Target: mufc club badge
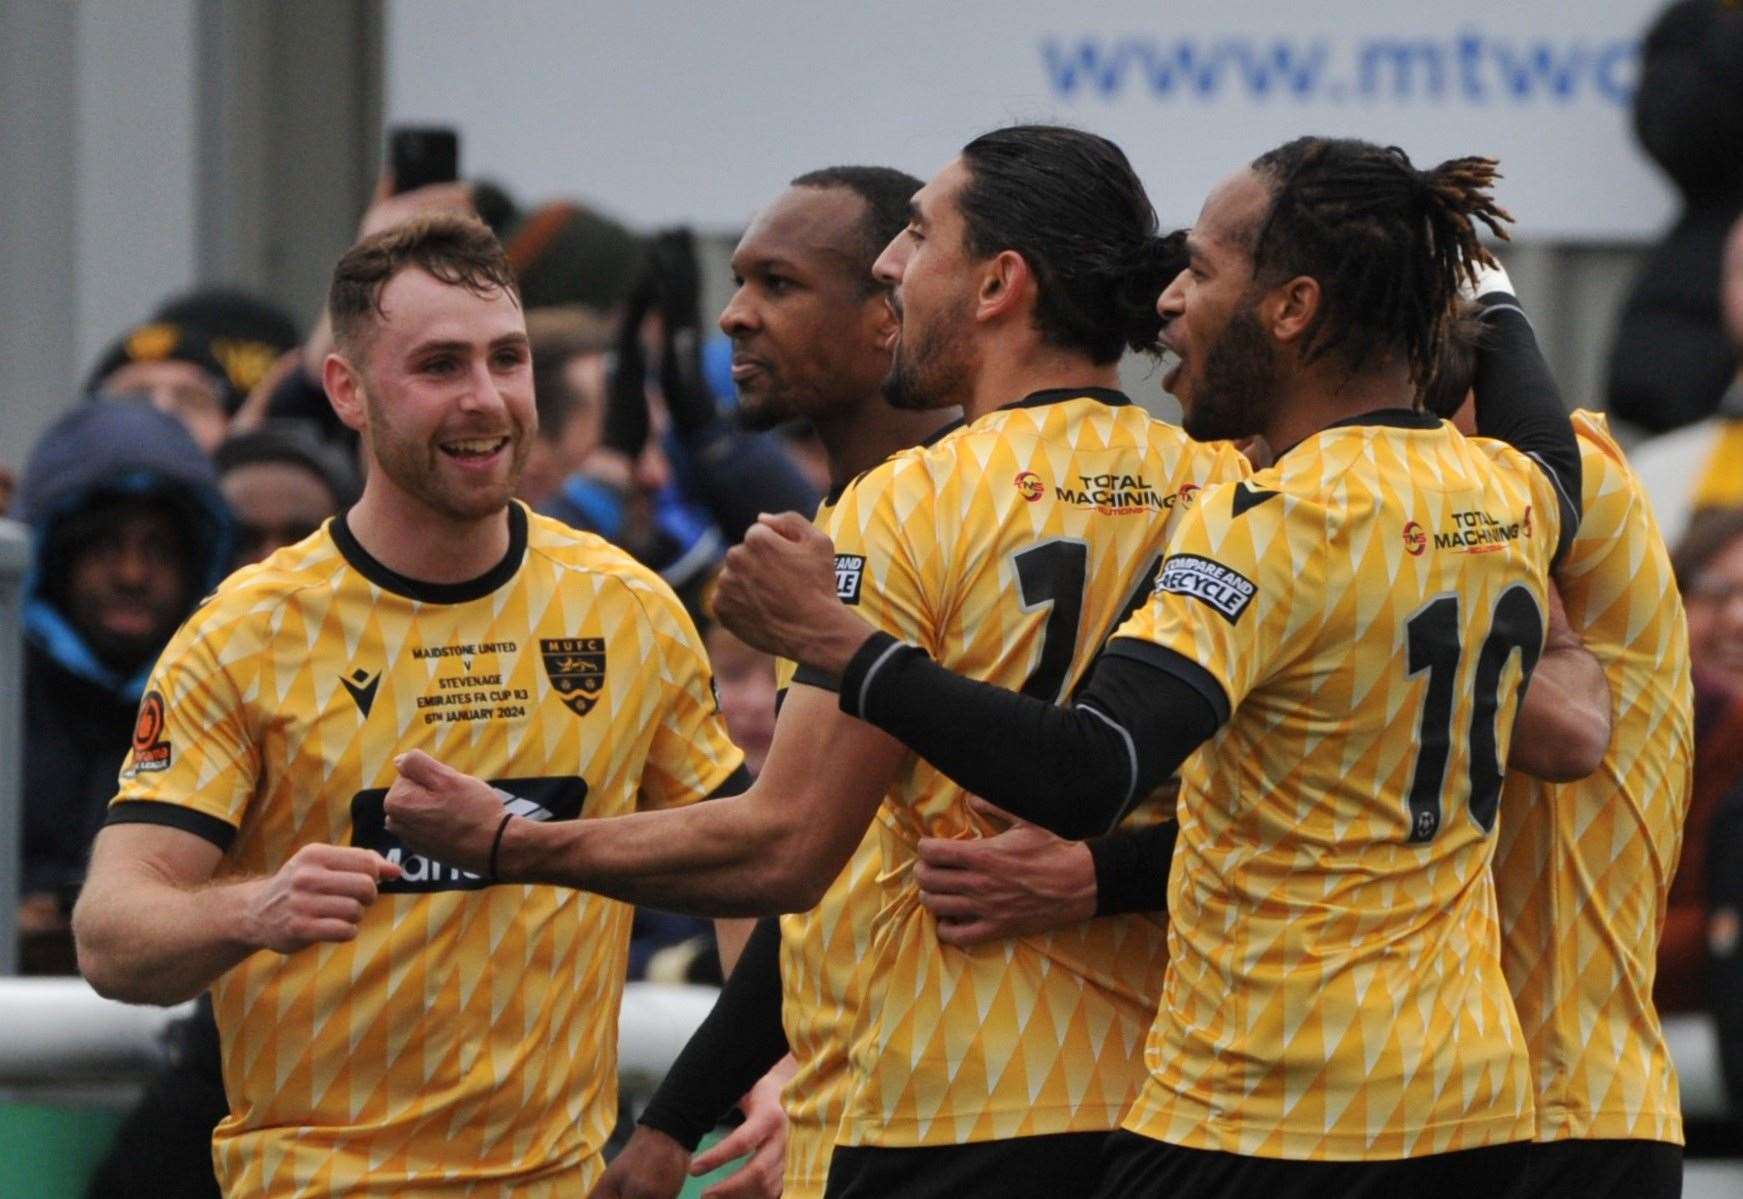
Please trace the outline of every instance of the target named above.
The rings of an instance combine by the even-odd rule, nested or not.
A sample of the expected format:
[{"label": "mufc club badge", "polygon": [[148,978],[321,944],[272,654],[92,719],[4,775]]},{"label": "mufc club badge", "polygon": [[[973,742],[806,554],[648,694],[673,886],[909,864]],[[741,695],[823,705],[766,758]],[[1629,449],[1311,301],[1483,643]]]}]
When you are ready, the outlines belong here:
[{"label": "mufc club badge", "polygon": [[604,682],[606,667],[605,639],[601,638],[540,639],[541,658],[551,685],[565,704],[578,716],[585,716],[596,704]]}]

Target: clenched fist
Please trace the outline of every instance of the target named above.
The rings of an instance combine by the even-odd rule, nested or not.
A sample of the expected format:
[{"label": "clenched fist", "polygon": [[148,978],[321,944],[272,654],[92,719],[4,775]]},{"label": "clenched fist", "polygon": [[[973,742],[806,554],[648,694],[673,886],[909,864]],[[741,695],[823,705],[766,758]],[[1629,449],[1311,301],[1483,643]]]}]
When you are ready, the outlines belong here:
[{"label": "clenched fist", "polygon": [[377,899],[379,882],[400,877],[400,868],[371,850],[314,843],[301,848],[273,875],[259,881],[248,902],[254,944],[287,954],[316,943],[349,941],[355,937],[365,909]]},{"label": "clenched fist", "polygon": [[834,548],[829,538],[797,513],[765,514],[746,532],[743,542],[728,552],[718,582],[715,601],[716,616],[739,638],[755,648],[793,660],[839,677],[856,650],[875,631],[837,599]]}]

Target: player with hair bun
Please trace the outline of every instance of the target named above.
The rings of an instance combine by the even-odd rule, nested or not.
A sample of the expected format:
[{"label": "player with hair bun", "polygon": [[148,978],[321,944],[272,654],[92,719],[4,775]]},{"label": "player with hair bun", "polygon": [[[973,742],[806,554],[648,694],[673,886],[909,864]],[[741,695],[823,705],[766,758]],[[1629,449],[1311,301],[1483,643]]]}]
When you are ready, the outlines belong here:
[{"label": "player with hair bun", "polygon": [[[1499,228],[1491,160],[1460,159],[1419,171],[1400,150],[1347,139],[1301,138],[1260,157],[1213,189],[1187,241],[1188,267],[1161,294],[1162,342],[1182,357],[1168,380],[1194,438],[1262,437],[1278,452],[1273,466],[1204,493],[1174,532],[1154,595],[1114,636],[1070,706],[1057,706],[953,674],[925,641],[886,624],[878,632],[820,584],[832,547],[799,528],[729,566],[720,591],[735,596],[739,635],[840,683],[841,708],[890,732],[963,787],[1067,837],[1098,831],[1180,768],[1179,833],[1169,878],[1170,949],[1161,1003],[1145,1055],[1150,1076],[1110,1148],[1101,1195],[1164,1197],[1509,1193],[1523,1185],[1534,1121],[1526,1045],[1504,977],[1491,863],[1499,792],[1525,684],[1534,669],[1570,698],[1559,717],[1590,723],[1583,757],[1554,764],[1566,779],[1594,769],[1609,735],[1608,691],[1598,662],[1572,639],[1546,636],[1549,577],[1579,523],[1580,453],[1548,372],[1477,400],[1480,438],[1467,438],[1417,406],[1461,286],[1488,261],[1475,227]],[[1498,337],[1524,318],[1516,309],[1489,316]]]}]

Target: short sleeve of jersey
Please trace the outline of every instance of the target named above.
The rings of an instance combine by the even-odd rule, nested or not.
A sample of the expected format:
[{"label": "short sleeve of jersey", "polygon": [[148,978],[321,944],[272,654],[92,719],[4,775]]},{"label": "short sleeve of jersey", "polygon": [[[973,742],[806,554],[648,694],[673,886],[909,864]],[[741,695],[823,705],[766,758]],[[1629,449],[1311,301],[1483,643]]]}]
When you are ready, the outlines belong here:
[{"label": "short sleeve of jersey", "polygon": [[1628,529],[1631,515],[1644,500],[1643,492],[1632,486],[1624,455],[1610,433],[1604,415],[1580,410],[1571,415],[1580,444],[1582,467],[1582,521],[1571,546],[1562,563],[1562,574],[1577,578],[1593,572],[1603,563],[1604,555]]},{"label": "short sleeve of jersey", "polygon": [[1301,632],[1303,583],[1314,575],[1312,537],[1290,538],[1286,524],[1293,499],[1252,483],[1238,482],[1211,489],[1184,514],[1169,545],[1150,600],[1117,629],[1106,652],[1142,660],[1178,676],[1199,690],[1222,723],[1272,668]]},{"label": "short sleeve of jersey", "polygon": [[[935,533],[935,491],[927,464],[919,455],[898,456],[850,486],[822,527],[832,538],[835,549],[836,596],[876,628],[937,654],[931,631],[943,626],[935,607],[932,576],[942,566],[942,553]],[[835,690],[834,680],[800,666],[792,681]]]},{"label": "short sleeve of jersey", "polygon": [[[148,682],[109,817],[111,822],[144,821],[182,826],[214,840],[227,840],[222,829],[209,826],[202,816],[232,831],[240,826],[255,790],[260,764],[259,750],[237,682],[220,662],[224,647],[232,643],[237,633],[217,627],[209,606],[190,619],[165,648]],[[168,805],[195,814],[185,824],[157,805]],[[149,803],[152,808],[126,808],[131,803]]]},{"label": "short sleeve of jersey", "polygon": [[712,673],[697,629],[670,589],[654,580],[640,595],[651,625],[655,652],[649,657],[658,662],[664,698],[643,771],[641,787],[642,807],[651,808],[677,807],[707,797],[739,769],[744,757],[728,736],[719,709]]}]

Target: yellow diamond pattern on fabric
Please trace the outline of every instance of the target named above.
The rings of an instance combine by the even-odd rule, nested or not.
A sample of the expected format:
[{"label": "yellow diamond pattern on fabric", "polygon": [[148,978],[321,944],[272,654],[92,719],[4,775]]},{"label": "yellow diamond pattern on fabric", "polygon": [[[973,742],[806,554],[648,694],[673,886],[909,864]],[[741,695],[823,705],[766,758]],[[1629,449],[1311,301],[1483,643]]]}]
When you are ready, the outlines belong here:
[{"label": "yellow diamond pattern on fabric", "polygon": [[[1246,474],[1246,462],[1227,445],[1199,445],[1129,405],[1060,392],[1050,400],[999,409],[929,446],[899,454],[849,487],[827,523],[838,553],[865,558],[857,604],[868,621],[922,646],[943,665],[975,678],[1019,689],[1049,660],[1058,673],[1050,699],[1066,696],[1158,560],[1176,514],[1188,508],[1197,489]],[[990,833],[969,816],[964,793],[924,763],[911,762],[887,797],[874,826],[879,838],[879,903],[862,969],[852,1050],[853,1088],[838,1143],[895,1146],[943,1145],[1114,1127],[1144,1074],[1135,1053],[1154,1010],[1165,950],[1164,923],[1141,915],[1096,920],[1069,930],[966,950],[941,946],[911,877],[921,836],[966,837]],[[1056,632],[1054,655],[1043,657],[1050,618],[1062,600],[1082,603],[1080,620]],[[828,953],[841,956],[860,936],[850,921],[851,936],[837,936]],[[1020,562],[1032,569],[1026,602]],[[1159,819],[1158,810],[1143,808],[1135,819]]]},{"label": "yellow diamond pattern on fabric", "polygon": [[1686,622],[1666,549],[1644,492],[1599,414],[1574,413],[1583,466],[1583,520],[1558,578],[1571,623],[1604,666],[1612,695],[1613,730],[1610,747],[1597,773],[1576,783],[1555,785],[1511,775],[1505,787],[1494,869],[1503,933],[1504,965],[1533,1062],[1539,1142],[1569,1139],[1643,1139],[1681,1144],[1683,1137],[1677,1078],[1652,1001],[1658,944],[1690,795],[1692,760],[1692,691]]},{"label": "yellow diamond pattern on fabric", "polygon": [[[1530,1138],[1533,1114],[1524,1042],[1502,974],[1490,859],[1494,844],[1470,811],[1475,666],[1502,593],[1522,586],[1540,612],[1559,521],[1552,484],[1536,465],[1504,446],[1406,422],[1337,427],[1313,436],[1249,481],[1208,492],[1182,522],[1156,595],[1117,635],[1160,646],[1208,671],[1227,699],[1233,715],[1183,769],[1179,841],[1169,886],[1170,954],[1162,1000],[1145,1052],[1150,1076],[1124,1127],[1176,1145],[1265,1157],[1324,1160],[1397,1159]],[[1444,773],[1421,796],[1434,836],[1413,844],[1410,804],[1432,671],[1409,669],[1419,619],[1456,638]],[[1499,674],[1496,739],[1503,762],[1518,700],[1519,655],[1510,654]],[[1204,582],[1228,570],[1252,585],[1244,604]]]},{"label": "yellow diamond pattern on fabric", "polygon": [[[872,827],[820,902],[812,911],[781,916],[782,1018],[796,1070],[782,1094],[788,1125],[783,1194],[788,1199],[821,1199],[827,1183],[828,1168],[851,1084],[849,1048],[859,1003],[857,982],[861,963],[869,949],[872,923],[880,907],[881,893],[876,880],[880,862],[878,832]],[[796,671],[795,662],[776,660],[776,689],[786,691]],[[836,504],[827,498],[815,514],[816,524],[826,527]]]},{"label": "yellow diamond pattern on fabric", "polygon": [[[308,842],[354,842],[353,796],[392,783],[394,755],[418,747],[464,771],[490,779],[585,780],[587,818],[692,802],[717,788],[742,761],[717,718],[699,637],[668,587],[617,549],[556,522],[528,515],[528,548],[513,580],[478,600],[449,604],[417,601],[374,585],[347,562],[327,529],[228,580],[173,639],[149,684],[164,695],[173,761],[166,771],[125,773],[117,803],[144,800],[187,806],[238,829],[220,873],[267,874]],[[231,1110],[213,1140],[220,1180],[229,1195],[557,1196],[585,1193],[601,1171],[599,1152],[616,1119],[616,1018],[626,966],[630,908],[612,901],[551,887],[505,885],[383,895],[367,912],[355,941],[282,955],[259,952],[213,985]],[[606,667],[597,706],[577,717],[553,687],[541,640],[600,638]],[[375,678],[368,715],[340,679]],[[441,869],[412,856],[403,863],[424,872]]]}]

